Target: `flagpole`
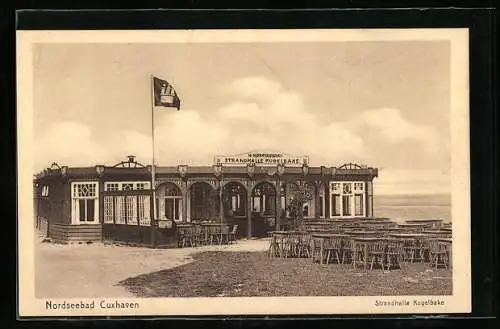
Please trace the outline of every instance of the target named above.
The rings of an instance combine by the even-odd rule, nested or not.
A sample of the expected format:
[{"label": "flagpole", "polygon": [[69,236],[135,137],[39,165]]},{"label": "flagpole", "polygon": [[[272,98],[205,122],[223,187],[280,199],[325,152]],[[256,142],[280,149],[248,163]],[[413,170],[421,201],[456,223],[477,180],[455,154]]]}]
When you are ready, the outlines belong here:
[{"label": "flagpole", "polygon": [[220,210],[220,233],[221,231],[220,239],[219,243],[222,244],[222,239],[223,235],[222,231],[223,227],[223,210],[224,212],[223,205],[223,177],[222,166],[221,169],[221,176],[219,193],[220,206],[219,204]]},{"label": "flagpole", "polygon": [[156,207],[156,195],[155,178],[156,174],[155,163],[155,147],[154,138],[155,134],[154,119],[154,88],[153,75],[150,75],[150,83],[151,101],[150,99],[151,107],[151,117],[152,139],[152,158],[151,179],[151,183],[153,203],[153,217],[150,221],[151,229],[151,243],[154,248],[156,245],[156,235],[155,222],[157,218]]}]

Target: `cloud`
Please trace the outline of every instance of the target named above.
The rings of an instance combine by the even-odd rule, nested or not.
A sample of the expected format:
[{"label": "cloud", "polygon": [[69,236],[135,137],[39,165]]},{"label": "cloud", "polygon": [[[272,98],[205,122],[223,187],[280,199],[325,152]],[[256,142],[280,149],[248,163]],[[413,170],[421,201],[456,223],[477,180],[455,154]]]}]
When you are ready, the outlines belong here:
[{"label": "cloud", "polygon": [[[349,161],[390,168],[381,170],[376,183],[377,189],[384,194],[400,191],[449,191],[448,172],[417,170],[409,170],[414,162],[434,159],[433,154],[439,146],[440,135],[430,127],[413,123],[403,116],[399,110],[388,108],[367,110],[351,121],[323,121],[307,108],[300,94],[286,89],[276,82],[260,77],[251,77],[236,80],[224,86],[224,92],[231,101],[218,109],[210,110],[184,108],[180,111],[165,109],[155,111],[155,146],[156,163],[160,165],[175,165],[183,163],[194,165],[210,165],[215,155],[228,155],[260,150],[265,151],[276,151],[298,155],[309,155],[312,165],[337,166]],[[125,155],[134,154],[139,162],[151,164],[151,136],[131,130],[112,131],[109,135],[98,134],[86,126],[76,122],[60,122],[48,127],[43,135],[36,142],[36,163],[38,170],[47,167],[52,161],[71,166],[85,166],[97,164],[111,165],[125,159]],[[426,157],[420,152],[407,151],[409,143],[416,143],[427,153]],[[389,163],[400,158],[407,170],[397,171]]]},{"label": "cloud", "polygon": [[93,141],[91,137],[91,130],[86,126],[76,122],[57,122],[48,127],[42,136],[34,141],[35,161],[35,167],[40,169],[45,168],[52,162],[56,162],[64,165],[73,166],[86,166],[97,163],[106,156],[105,149],[99,144]]},{"label": "cloud", "polygon": [[436,129],[428,126],[413,123],[403,116],[398,109],[390,108],[380,108],[382,109],[369,110],[362,113],[359,118],[359,122],[362,126],[370,128],[375,130],[376,134],[391,144],[397,144],[409,142],[414,142],[422,147],[424,151],[430,154],[435,154],[439,152],[443,146],[442,138]]},{"label": "cloud", "polygon": [[244,99],[252,99],[259,98],[262,100],[272,100],[273,97],[282,93],[284,88],[278,83],[264,77],[255,76],[253,77],[247,77],[238,79],[229,84],[222,86],[222,91],[226,91],[227,93],[232,94]]}]

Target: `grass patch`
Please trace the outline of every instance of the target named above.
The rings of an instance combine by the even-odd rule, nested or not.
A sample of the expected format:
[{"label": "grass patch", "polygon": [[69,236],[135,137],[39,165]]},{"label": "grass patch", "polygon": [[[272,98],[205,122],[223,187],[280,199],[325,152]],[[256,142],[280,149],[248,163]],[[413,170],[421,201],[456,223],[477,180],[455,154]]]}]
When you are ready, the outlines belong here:
[{"label": "grass patch", "polygon": [[443,269],[431,269],[425,264],[408,264],[404,270],[393,270],[384,273],[380,270],[365,271],[361,269],[353,269],[350,265],[324,264],[312,263],[311,259],[283,259],[279,258],[269,259],[265,252],[203,252],[193,256],[194,262],[170,269],[151,273],[123,280],[119,283],[138,297],[215,297],[219,296],[234,297],[265,296],[364,296],[397,295],[452,295],[452,271]]}]

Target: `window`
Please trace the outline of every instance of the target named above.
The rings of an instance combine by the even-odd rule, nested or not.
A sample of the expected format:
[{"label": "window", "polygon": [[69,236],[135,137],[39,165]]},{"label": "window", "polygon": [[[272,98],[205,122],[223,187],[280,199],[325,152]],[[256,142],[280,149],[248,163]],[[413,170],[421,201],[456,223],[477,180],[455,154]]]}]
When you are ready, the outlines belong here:
[{"label": "window", "polygon": [[137,198],[136,194],[131,196],[126,196],[126,223],[130,225],[137,225]]},{"label": "window", "polygon": [[165,214],[166,218],[175,220],[177,221],[181,219],[180,217],[181,203],[181,199],[177,198],[165,198]]},{"label": "window", "polygon": [[318,214],[320,218],[325,218],[325,188],[324,184],[320,184],[318,187],[318,196],[319,200],[318,201],[319,207],[318,212],[319,210],[319,214]]},{"label": "window", "polygon": [[44,185],[42,188],[41,195],[43,197],[47,197],[49,193],[49,187],[48,185]]},{"label": "window", "polygon": [[142,181],[138,182],[106,182],[105,185],[105,191],[123,191],[138,190],[142,190],[149,189],[150,187],[150,182]]},{"label": "window", "polygon": [[356,182],[330,182],[331,210],[330,217],[361,217],[365,216],[365,207],[364,203],[365,189],[365,182],[354,181]]},{"label": "window", "polygon": [[182,192],[178,186],[172,183],[167,183],[161,185],[157,195],[160,202],[158,204],[158,209],[161,211],[157,213],[160,219],[163,218],[178,221],[182,219]]},{"label": "window", "polygon": [[341,184],[343,185],[343,194],[348,194],[352,193],[352,183],[345,183]]},{"label": "window", "polygon": [[261,205],[260,202],[261,198],[259,197],[253,197],[253,211],[255,212],[259,212],[264,211],[261,209]]},{"label": "window", "polygon": [[125,196],[116,196],[115,199],[115,209],[116,213],[115,222],[117,224],[126,224],[126,218],[125,220],[126,215],[125,210]]},{"label": "window", "polygon": [[132,183],[123,183],[122,186],[122,190],[125,191],[133,190],[134,188],[134,184]]},{"label": "window", "polygon": [[355,197],[355,215],[358,216],[363,216],[364,212],[363,201],[363,194],[356,194]]},{"label": "window", "polygon": [[347,195],[343,195],[342,198],[342,215],[345,216],[351,216],[351,196]]},{"label": "window", "polygon": [[354,190],[357,191],[363,191],[364,189],[364,183],[362,182],[356,182],[358,183],[354,183]]},{"label": "window", "polygon": [[111,224],[114,222],[114,213],[113,200],[113,196],[105,196],[104,199],[104,223]]},{"label": "window", "polygon": [[331,199],[331,211],[333,216],[340,216],[341,214],[341,202],[340,195],[338,194],[332,194]]},{"label": "window", "polygon": [[139,221],[139,225],[144,226],[150,226],[150,195],[106,195],[104,198],[104,223],[109,224],[138,225],[138,219]]},{"label": "window", "polygon": [[319,205],[320,203],[319,212],[319,216],[320,218],[324,218],[324,196],[320,195],[319,198]]},{"label": "window", "polygon": [[117,183],[106,183],[106,191],[118,191],[119,189],[119,184]]},{"label": "window", "polygon": [[98,201],[98,182],[72,182],[72,201],[71,216],[73,224],[81,224],[98,223]]},{"label": "window", "polygon": [[145,226],[150,225],[150,199],[149,195],[139,195],[138,210],[139,223],[141,226]]},{"label": "window", "polygon": [[308,203],[305,203],[303,206],[303,214],[302,212],[303,217],[308,217],[310,216],[309,211],[309,207]]},{"label": "window", "polygon": [[233,212],[240,208],[240,196],[239,194],[237,195],[233,195],[231,198],[231,209]]}]

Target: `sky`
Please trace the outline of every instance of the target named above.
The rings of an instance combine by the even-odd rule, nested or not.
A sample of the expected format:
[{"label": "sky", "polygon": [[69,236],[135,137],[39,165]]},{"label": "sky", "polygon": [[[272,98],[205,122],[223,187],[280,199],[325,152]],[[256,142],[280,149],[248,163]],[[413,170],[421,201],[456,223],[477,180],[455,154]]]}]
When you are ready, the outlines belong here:
[{"label": "sky", "polygon": [[[155,161],[157,165],[211,165],[215,155],[231,155],[254,151],[274,151],[297,155],[308,155],[311,165],[339,166],[350,161],[379,168],[379,176],[375,182],[375,194],[449,193],[450,186],[450,46],[448,41],[334,42],[216,43],[101,44],[40,43],[35,46],[33,55],[35,172],[47,167],[53,162],[70,166],[113,165],[132,153],[143,164],[150,164],[152,160],[151,136],[153,112],[155,126]],[[181,110],[162,108],[151,109],[151,75],[168,80],[181,98]]]}]

